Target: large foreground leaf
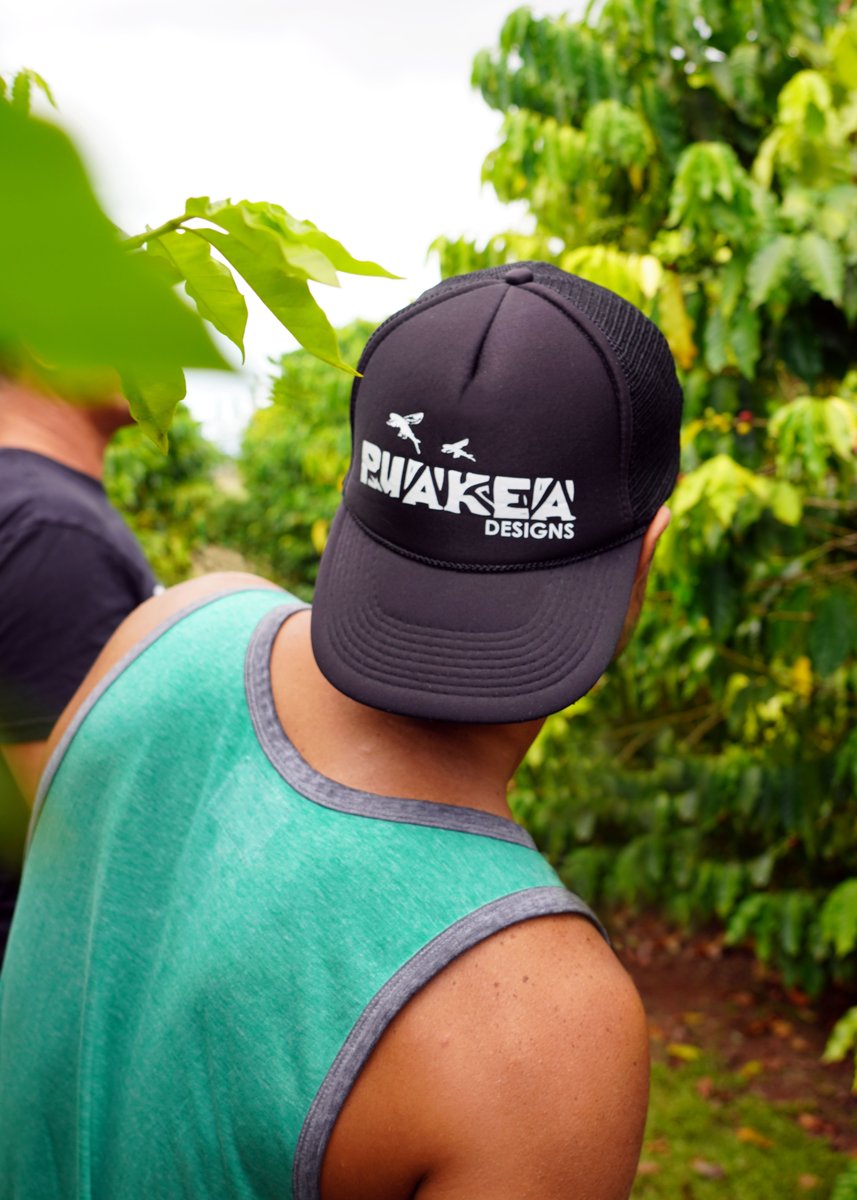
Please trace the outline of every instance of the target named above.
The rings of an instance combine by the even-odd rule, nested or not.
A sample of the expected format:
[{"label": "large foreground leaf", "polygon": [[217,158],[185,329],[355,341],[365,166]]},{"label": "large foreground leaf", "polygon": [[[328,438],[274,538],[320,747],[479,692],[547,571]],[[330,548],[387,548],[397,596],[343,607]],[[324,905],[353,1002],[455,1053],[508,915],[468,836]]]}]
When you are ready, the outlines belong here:
[{"label": "large foreground leaf", "polygon": [[183,304],[143,257],[125,254],[95,198],[82,165],[69,139],[57,128],[26,116],[0,101],[0,154],[4,180],[0,201],[0,355],[12,360],[24,355],[57,368],[97,369],[109,366],[125,371],[174,373],[184,367],[224,368],[226,364],[212,343],[199,317]]}]

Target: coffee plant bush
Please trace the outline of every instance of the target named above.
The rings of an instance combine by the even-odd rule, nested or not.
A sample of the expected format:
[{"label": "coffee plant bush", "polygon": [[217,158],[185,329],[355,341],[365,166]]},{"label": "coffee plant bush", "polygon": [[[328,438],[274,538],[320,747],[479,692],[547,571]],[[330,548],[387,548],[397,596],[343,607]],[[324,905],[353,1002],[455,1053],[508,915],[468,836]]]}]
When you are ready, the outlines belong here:
[{"label": "coffee plant bush", "polygon": [[[485,162],[482,176],[503,201],[525,201],[530,223],[479,245],[464,239],[435,242],[444,274],[525,258],[544,258],[618,291],[645,309],[666,333],[682,376],[686,403],[681,477],[672,500],[673,520],[657,560],[637,638],[589,697],[547,723],[519,778],[516,805],[569,884],[597,903],[659,906],[683,924],[721,921],[731,942],[748,942],[793,985],[815,994],[834,980],[853,980],[857,959],[857,506],[854,451],[857,434],[857,10],[821,0],[786,5],[675,0],[605,0],[579,21],[516,10],[506,21],[496,47],[476,57],[472,82],[504,120],[500,140]],[[853,1016],[839,1030],[830,1053],[844,1054],[857,1040]]]}]

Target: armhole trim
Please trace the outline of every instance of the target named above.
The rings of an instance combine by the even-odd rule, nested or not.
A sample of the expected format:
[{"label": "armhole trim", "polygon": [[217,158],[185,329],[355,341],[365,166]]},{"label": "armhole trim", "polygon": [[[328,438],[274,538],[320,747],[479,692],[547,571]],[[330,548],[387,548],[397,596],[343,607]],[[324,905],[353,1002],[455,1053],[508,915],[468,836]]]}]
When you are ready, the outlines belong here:
[{"label": "armhole trim", "polygon": [[[190,603],[160,622],[116,662],[91,690],[79,706],[52,753],[41,775],[27,832],[24,855],[28,853],[45,798],[56,773],[73,739],[88,715],[101,698],[124,671],[164,634],[187,617],[206,606],[228,596],[250,593],[270,589],[238,588],[205,596]],[[279,593],[270,590],[272,597],[279,597]]]},{"label": "armhole trim", "polygon": [[292,1174],[293,1200],[320,1200],[320,1181],[324,1157],[331,1134],[349,1093],[372,1052],[390,1023],[412,997],[453,960],[491,935],[519,922],[543,915],[572,914],[587,918],[610,944],[606,931],[594,914],[580,898],[560,886],[525,888],[481,907],[453,924],[425,945],[394,974],[370,1000],[343,1043],[315,1096],[306,1115],[296,1147]]}]

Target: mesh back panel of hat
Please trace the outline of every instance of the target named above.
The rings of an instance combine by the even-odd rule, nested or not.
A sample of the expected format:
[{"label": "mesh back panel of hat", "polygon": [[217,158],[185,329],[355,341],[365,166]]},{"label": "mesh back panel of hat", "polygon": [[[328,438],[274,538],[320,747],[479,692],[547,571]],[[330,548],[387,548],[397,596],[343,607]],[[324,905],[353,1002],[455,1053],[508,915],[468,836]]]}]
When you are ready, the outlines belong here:
[{"label": "mesh back panel of hat", "polygon": [[[629,390],[631,409],[631,432],[629,497],[635,519],[641,524],[649,520],[672,491],[678,468],[678,432],[680,423],[682,395],[667,342],[655,324],[630,303],[609,290],[544,262],[523,262],[485,269],[447,279],[425,292],[417,301],[379,326],[368,341],[357,368],[362,373],[379,338],[406,315],[434,302],[446,292],[452,294],[469,285],[502,277],[514,266],[530,268],[535,282],[549,288],[575,306],[604,333],[624,372]],[[360,380],[355,379],[352,395],[352,411]]]}]

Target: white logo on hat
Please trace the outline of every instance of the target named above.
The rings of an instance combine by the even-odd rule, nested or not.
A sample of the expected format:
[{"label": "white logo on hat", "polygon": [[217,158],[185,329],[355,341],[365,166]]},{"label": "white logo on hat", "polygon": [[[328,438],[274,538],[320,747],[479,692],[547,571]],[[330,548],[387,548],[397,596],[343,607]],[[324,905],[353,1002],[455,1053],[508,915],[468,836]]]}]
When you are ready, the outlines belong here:
[{"label": "white logo on hat", "polygon": [[424,417],[424,413],[416,413],[404,416],[394,413],[390,413],[387,425],[397,430],[399,437],[410,441],[415,445],[417,453],[421,453],[420,442],[412,431],[411,426],[421,423]]},{"label": "white logo on hat", "polygon": [[[419,506],[458,517],[472,515],[484,518],[483,534],[503,538],[574,539],[576,518],[572,510],[575,494],[574,480],[550,476],[524,477],[485,474],[443,467],[395,454],[365,439],[362,443],[359,480],[361,484],[404,505]],[[455,444],[458,448],[468,442]]]},{"label": "white logo on hat", "polygon": [[465,458],[475,462],[476,460],[474,455],[464,449],[469,443],[469,438],[465,438],[460,441],[455,443],[450,443],[442,445],[441,452],[452,455],[454,459]]}]

